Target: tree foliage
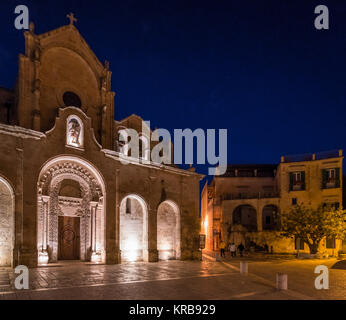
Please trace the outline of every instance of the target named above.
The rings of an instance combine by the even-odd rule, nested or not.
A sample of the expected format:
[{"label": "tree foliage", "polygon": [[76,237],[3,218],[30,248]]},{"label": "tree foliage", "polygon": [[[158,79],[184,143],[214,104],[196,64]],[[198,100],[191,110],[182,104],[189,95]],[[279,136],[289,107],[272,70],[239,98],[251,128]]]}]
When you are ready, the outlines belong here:
[{"label": "tree foliage", "polygon": [[287,237],[294,236],[304,241],[309,247],[311,255],[317,253],[320,242],[325,237],[334,237],[337,239],[346,239],[346,210],[337,209],[333,206],[329,206],[321,205],[316,209],[302,205],[297,205],[292,207],[288,212],[283,212],[281,215],[281,223],[283,235]]}]

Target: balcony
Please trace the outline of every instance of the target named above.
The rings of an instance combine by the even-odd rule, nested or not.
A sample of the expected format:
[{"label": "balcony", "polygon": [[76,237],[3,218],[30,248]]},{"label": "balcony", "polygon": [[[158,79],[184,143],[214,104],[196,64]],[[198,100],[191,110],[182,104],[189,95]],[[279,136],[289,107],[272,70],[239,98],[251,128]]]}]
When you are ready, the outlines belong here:
[{"label": "balcony", "polygon": [[325,185],[326,189],[331,188],[336,188],[337,184],[336,185],[336,181],[335,179],[331,179],[327,181]]},{"label": "balcony", "polygon": [[292,191],[299,191],[304,190],[303,185],[304,184],[300,182],[296,182],[296,183],[292,185]]}]

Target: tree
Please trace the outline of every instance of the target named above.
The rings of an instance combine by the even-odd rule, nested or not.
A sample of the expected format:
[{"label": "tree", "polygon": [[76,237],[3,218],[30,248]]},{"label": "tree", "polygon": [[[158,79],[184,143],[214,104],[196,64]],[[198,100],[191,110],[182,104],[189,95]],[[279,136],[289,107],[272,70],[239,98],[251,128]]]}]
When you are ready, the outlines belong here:
[{"label": "tree", "polygon": [[346,210],[338,209],[334,206],[321,205],[316,209],[302,205],[295,205],[287,212],[283,212],[281,215],[281,221],[283,236],[289,237],[294,236],[304,241],[309,247],[311,254],[315,254],[318,252],[319,244],[324,237],[334,237],[337,239],[345,239],[346,235]]}]

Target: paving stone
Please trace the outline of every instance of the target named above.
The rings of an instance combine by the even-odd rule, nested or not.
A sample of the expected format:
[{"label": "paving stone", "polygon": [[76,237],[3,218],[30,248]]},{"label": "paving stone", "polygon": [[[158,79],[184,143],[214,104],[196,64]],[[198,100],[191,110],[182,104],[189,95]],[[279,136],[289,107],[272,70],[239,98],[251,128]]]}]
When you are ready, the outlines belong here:
[{"label": "paving stone", "polygon": [[[171,261],[155,263],[145,263],[110,265],[88,265],[80,263],[42,268],[30,269],[30,290],[16,291],[13,285],[14,281],[6,287],[0,287],[0,299],[4,300],[11,299],[118,299],[187,299],[240,299],[304,299],[308,298],[327,299],[345,299],[346,274],[344,270],[330,270],[330,290],[318,291],[313,286],[315,275],[313,271],[316,263],[331,266],[333,261],[318,261],[282,260],[273,264],[269,261],[249,261],[249,276],[241,275],[238,270],[239,262],[183,261]],[[275,287],[275,272],[284,272],[288,274],[290,292],[278,291]],[[7,269],[7,278],[12,279],[13,270]]]}]

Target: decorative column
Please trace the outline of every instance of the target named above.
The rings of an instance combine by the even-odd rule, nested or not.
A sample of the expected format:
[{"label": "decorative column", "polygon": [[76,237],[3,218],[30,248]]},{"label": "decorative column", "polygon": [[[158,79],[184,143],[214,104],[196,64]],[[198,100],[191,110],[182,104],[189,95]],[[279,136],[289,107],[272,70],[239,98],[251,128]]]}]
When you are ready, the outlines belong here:
[{"label": "decorative column", "polygon": [[47,264],[49,260],[49,257],[47,249],[48,237],[48,223],[49,205],[50,197],[48,196],[41,196],[40,202],[41,202],[42,209],[41,232],[42,239],[41,240],[42,242],[40,250],[38,254],[38,263],[41,265]]},{"label": "decorative column", "polygon": [[[149,262],[157,262],[159,258],[157,247],[157,210],[153,204],[152,191],[156,178],[155,176],[149,176],[148,181],[148,191],[149,199],[148,203],[147,222],[143,221],[143,223],[147,223],[147,240],[144,245],[143,252],[143,260]],[[146,237],[143,238],[146,239]]]},{"label": "decorative column", "polygon": [[97,244],[96,246],[97,240],[97,221],[96,217],[98,205],[98,202],[93,201],[91,202],[90,203],[91,223],[91,261],[97,263],[102,261],[101,253],[97,251]]},{"label": "decorative column", "polygon": [[[114,263],[121,263],[121,259],[120,240],[120,201],[119,196],[120,190],[119,192],[120,178],[120,169],[116,167],[115,196],[115,249],[115,255],[114,253],[115,260],[111,262]],[[108,248],[107,246],[107,250],[108,252]]]},{"label": "decorative column", "polygon": [[263,231],[262,220],[263,218],[262,213],[264,206],[264,205],[260,199],[258,200],[257,201],[257,231],[259,232]]}]

